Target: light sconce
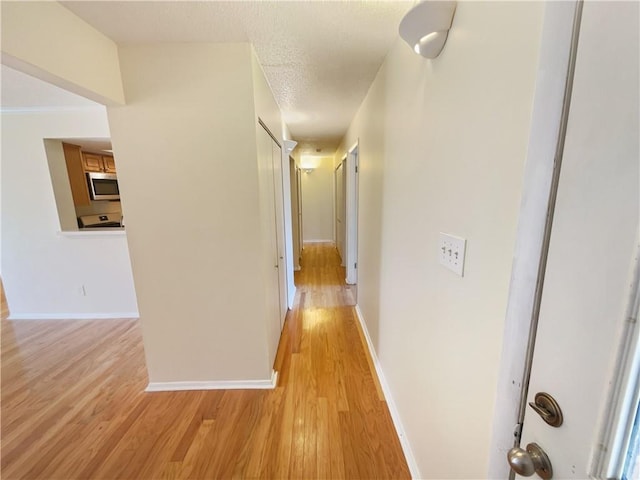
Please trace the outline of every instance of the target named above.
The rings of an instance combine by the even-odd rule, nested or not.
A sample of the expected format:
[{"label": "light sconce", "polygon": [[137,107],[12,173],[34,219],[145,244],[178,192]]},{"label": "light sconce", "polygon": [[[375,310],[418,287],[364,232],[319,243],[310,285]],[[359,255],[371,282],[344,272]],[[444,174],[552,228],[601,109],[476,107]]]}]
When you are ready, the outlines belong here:
[{"label": "light sconce", "polygon": [[299,167],[304,173],[308,174],[312,173],[315,169],[319,167],[321,162],[321,158],[316,156],[310,155],[302,155],[300,159]]},{"label": "light sconce", "polygon": [[441,52],[446,42],[449,30],[451,26],[456,7],[456,1],[433,1],[428,0],[419,3],[409,10],[400,23],[399,28],[399,34],[417,54],[430,59],[436,58]]},{"label": "light sconce", "polygon": [[297,146],[297,142],[293,140],[283,140],[285,152],[288,154],[291,153],[296,146]]}]

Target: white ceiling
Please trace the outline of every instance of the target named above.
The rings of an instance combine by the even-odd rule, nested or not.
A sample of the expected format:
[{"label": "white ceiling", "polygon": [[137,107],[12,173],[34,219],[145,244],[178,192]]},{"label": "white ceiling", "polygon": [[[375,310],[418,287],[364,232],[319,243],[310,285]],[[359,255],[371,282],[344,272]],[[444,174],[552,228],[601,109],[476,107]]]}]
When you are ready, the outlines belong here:
[{"label": "white ceiling", "polygon": [[300,152],[315,152],[318,147],[326,154],[333,153],[365,95],[389,49],[396,38],[400,20],[416,1],[307,1],[135,1],[63,1],[63,5],[120,45],[167,42],[252,42],[292,135],[299,142]]}]

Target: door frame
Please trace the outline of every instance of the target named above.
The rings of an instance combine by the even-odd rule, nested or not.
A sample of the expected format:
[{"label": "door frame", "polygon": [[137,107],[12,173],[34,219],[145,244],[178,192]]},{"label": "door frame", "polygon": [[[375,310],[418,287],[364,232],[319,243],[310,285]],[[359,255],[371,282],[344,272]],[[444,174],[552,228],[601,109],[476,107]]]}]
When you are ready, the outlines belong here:
[{"label": "door frame", "polygon": [[300,250],[300,254],[302,257],[302,252],[304,249],[304,245],[303,226],[304,222],[303,213],[303,205],[302,182],[302,172],[300,167],[296,165],[296,186],[297,190],[299,225],[298,230]]},{"label": "door frame", "polygon": [[[291,216],[292,226],[292,252],[293,256],[292,260],[293,264],[293,271],[300,271],[300,261],[302,245],[301,244],[301,234],[299,190],[299,177],[298,168],[293,157],[289,156],[289,165],[290,175],[289,179],[290,187]],[[293,307],[291,303],[290,307]]]},{"label": "door frame", "polygon": [[638,321],[638,315],[640,308],[640,232],[637,234],[634,261],[623,322],[619,329],[615,363],[609,377],[609,389],[606,395],[605,408],[597,428],[596,448],[592,453],[588,472],[594,478],[602,479],[609,478],[621,478],[625,473],[627,455],[632,439],[636,416],[640,403],[640,337]]}]

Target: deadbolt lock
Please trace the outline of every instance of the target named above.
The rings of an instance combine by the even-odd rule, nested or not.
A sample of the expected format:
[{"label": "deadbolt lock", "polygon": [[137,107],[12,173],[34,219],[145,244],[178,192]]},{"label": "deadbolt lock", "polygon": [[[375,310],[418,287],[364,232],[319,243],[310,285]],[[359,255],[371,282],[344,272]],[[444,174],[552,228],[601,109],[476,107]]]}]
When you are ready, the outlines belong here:
[{"label": "deadbolt lock", "polygon": [[558,427],[562,425],[563,421],[563,415],[560,407],[556,400],[549,394],[545,392],[538,392],[534,398],[534,402],[529,402],[529,406],[540,415],[545,422],[551,426]]}]

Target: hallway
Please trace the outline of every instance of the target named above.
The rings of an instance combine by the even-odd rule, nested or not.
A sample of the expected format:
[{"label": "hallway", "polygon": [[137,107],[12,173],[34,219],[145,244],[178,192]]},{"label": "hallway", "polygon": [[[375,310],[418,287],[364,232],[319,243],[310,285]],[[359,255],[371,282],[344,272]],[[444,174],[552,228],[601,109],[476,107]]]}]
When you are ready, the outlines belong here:
[{"label": "hallway", "polygon": [[7,479],[98,478],[120,479],[243,478],[362,478],[410,478],[409,472],[385,402],[374,374],[347,291],[335,247],[327,244],[311,244],[304,248],[302,270],[295,275],[298,288],[295,308],[288,315],[275,364],[280,376],[275,390],[226,390],[144,393],[147,381],[141,337],[137,320],[2,322],[2,477]]}]

